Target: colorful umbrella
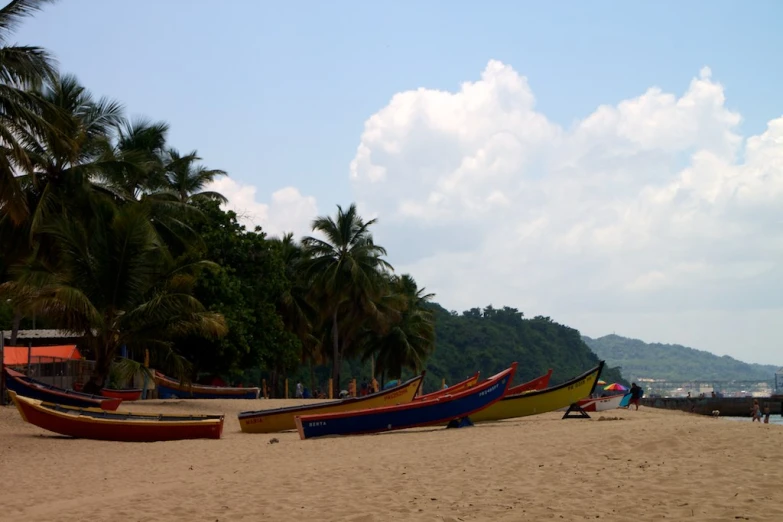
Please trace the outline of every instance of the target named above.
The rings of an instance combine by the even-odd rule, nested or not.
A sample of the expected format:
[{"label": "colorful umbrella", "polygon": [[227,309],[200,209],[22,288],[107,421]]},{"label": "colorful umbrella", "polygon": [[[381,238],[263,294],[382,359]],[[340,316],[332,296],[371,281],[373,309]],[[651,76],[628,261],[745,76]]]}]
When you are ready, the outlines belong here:
[{"label": "colorful umbrella", "polygon": [[618,383],[613,383],[609,385],[604,387],[604,390],[609,391],[625,391],[628,389],[622,385]]},{"label": "colorful umbrella", "polygon": [[603,386],[607,384],[607,382],[603,380],[599,380],[598,382],[597,380],[597,384]]}]

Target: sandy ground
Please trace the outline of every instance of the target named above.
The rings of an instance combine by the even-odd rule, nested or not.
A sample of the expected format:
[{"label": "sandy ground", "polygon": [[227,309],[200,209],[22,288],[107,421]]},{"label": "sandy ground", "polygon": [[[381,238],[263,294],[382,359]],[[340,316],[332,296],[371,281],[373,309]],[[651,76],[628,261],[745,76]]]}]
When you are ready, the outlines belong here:
[{"label": "sandy ground", "polygon": [[[149,401],[126,408],[137,411],[226,413],[223,439],[139,444],[77,440],[59,437],[24,423],[13,407],[0,408],[0,520],[9,521],[312,521],[435,521],[604,520],[783,521],[783,427],[715,419],[662,410],[617,411],[592,414],[592,420],[560,420],[561,414],[550,414],[456,430],[422,429],[367,436],[301,441],[295,432],[270,435],[241,434],[236,417],[238,411],[291,404],[297,401]],[[621,420],[599,421],[617,415]]]}]

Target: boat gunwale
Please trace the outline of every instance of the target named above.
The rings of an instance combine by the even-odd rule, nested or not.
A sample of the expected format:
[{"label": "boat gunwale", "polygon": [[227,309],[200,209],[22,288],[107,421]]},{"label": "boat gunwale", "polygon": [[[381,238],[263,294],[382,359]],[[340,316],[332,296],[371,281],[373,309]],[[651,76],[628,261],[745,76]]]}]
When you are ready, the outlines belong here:
[{"label": "boat gunwale", "polygon": [[522,393],[530,393],[534,391],[540,391],[538,390],[533,390],[518,392],[514,392],[511,390],[529,385],[539,380],[549,377],[550,379],[553,372],[553,370],[551,367],[546,373],[540,376],[523,383],[514,386],[510,386],[508,391],[509,395],[516,395]]},{"label": "boat gunwale", "polygon": [[[250,418],[255,418],[278,414],[285,414],[297,411],[312,410],[324,408],[344,404],[352,404],[378,398],[388,394],[395,393],[408,387],[417,380],[419,381],[417,389],[419,389],[424,378],[426,372],[422,372],[421,374],[406,381],[397,386],[368,395],[361,397],[352,397],[344,399],[329,400],[328,402],[321,402],[313,404],[296,405],[270,409],[240,412],[237,416],[240,421]],[[352,410],[356,412],[362,410]]]},{"label": "boat gunwale", "polygon": [[261,391],[259,387],[228,387],[205,385],[196,383],[184,384],[177,381],[156,370],[154,372],[153,379],[159,386],[158,379],[162,380],[164,385],[176,391],[180,391],[192,394],[197,393],[213,393],[217,395],[249,394],[251,392],[255,393],[258,399]]},{"label": "boat gunwale", "polygon": [[[420,408],[430,406],[442,402],[449,402],[464,398],[464,396],[472,395],[478,393],[490,387],[500,380],[507,374],[516,371],[517,364],[515,361],[510,367],[492,376],[486,380],[470,388],[460,391],[453,395],[445,395],[428,400],[418,401],[414,401],[405,404],[393,405],[342,412],[337,412],[321,414],[298,416],[294,417],[307,422],[307,417],[319,417],[319,420],[329,420],[339,418],[355,416],[360,413],[372,412],[375,413],[382,413],[391,409],[398,411]],[[495,400],[501,400],[502,396]],[[447,397],[449,401],[444,401]],[[474,414],[476,410],[470,412]],[[482,406],[482,409],[487,406]]]},{"label": "boat gunwale", "polygon": [[[10,396],[19,410],[19,402],[43,414],[56,417],[70,422],[89,423],[105,425],[143,426],[150,425],[165,427],[170,426],[200,426],[212,424],[220,425],[224,422],[225,415],[201,415],[202,418],[175,421],[169,420],[134,419],[130,418],[120,419],[109,418],[106,416],[134,417],[132,416],[161,417],[161,414],[151,414],[107,411],[96,408],[86,408],[72,407],[26,397],[9,390]],[[84,415],[85,411],[92,413],[106,415],[102,417]],[[59,411],[48,406],[53,406],[69,410],[73,412]],[[26,415],[22,414],[28,423]],[[80,413],[75,415],[73,413]]]},{"label": "boat gunwale", "polygon": [[41,390],[54,395],[75,398],[87,402],[94,402],[97,406],[101,404],[117,402],[118,406],[122,399],[91,394],[62,388],[39,381],[7,367],[5,369],[7,377],[19,382],[24,386]]},{"label": "boat gunwale", "polygon": [[430,400],[448,394],[448,390],[454,388],[459,388],[460,386],[464,386],[469,382],[475,380],[475,385],[468,387],[470,388],[474,387],[479,384],[480,371],[476,371],[473,375],[464,380],[457,383],[448,388],[445,388],[431,392],[431,393],[422,395],[420,396],[414,397],[413,401]]},{"label": "boat gunwale", "polygon": [[[501,401],[523,398],[527,398],[550,392],[557,391],[589,377],[594,373],[600,374],[604,367],[605,361],[601,360],[598,365],[580,375],[575,377],[560,384],[540,390],[537,390],[504,396]],[[596,379],[588,395],[593,393],[597,384],[598,379]]]}]

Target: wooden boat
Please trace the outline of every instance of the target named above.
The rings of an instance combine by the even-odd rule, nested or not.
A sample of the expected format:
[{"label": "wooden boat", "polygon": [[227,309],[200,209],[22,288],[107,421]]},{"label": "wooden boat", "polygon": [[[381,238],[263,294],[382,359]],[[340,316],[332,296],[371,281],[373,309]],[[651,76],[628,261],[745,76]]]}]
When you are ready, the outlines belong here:
[{"label": "wooden boat", "polygon": [[295,416],[325,413],[343,412],[401,404],[406,404],[412,401],[420,386],[425,374],[419,375],[395,387],[362,397],[297,406],[264,410],[242,412],[238,415],[241,431],[248,433],[269,433],[296,429]]},{"label": "wooden boat", "polygon": [[547,373],[544,375],[522,384],[509,388],[507,395],[512,395],[530,391],[542,390],[548,387],[553,369],[549,369]]},{"label": "wooden boat", "polygon": [[70,437],[112,441],[145,442],[208,438],[219,439],[222,432],[224,417],[220,415],[164,415],[144,413],[110,412],[95,408],[77,408],[23,397],[10,390],[10,395],[23,419],[27,422],[47,430]]},{"label": "wooden boat", "polygon": [[297,416],[296,425],[301,439],[332,435],[349,435],[374,433],[448,423],[454,420],[467,418],[501,399],[506,392],[517,366],[514,362],[510,368],[473,387],[451,395],[445,395],[428,401],[417,401],[406,404],[347,412]]},{"label": "wooden boat", "polygon": [[104,388],[100,390],[103,397],[118,398],[124,401],[135,401],[140,399],[142,394],[143,389],[114,389]]},{"label": "wooden boat", "polygon": [[[598,412],[616,409],[622,406],[622,402],[626,395],[620,394],[595,398],[587,398],[577,401],[577,403],[585,412]],[[563,407],[558,411],[563,411],[567,410],[567,407]]]},{"label": "wooden boat", "polygon": [[601,361],[598,366],[568,381],[547,389],[506,396],[501,400],[470,417],[473,422],[481,422],[521,417],[555,411],[561,408],[566,407],[592,394],[605,362]]},{"label": "wooden boat", "polygon": [[80,407],[92,407],[112,411],[116,410],[123,400],[116,398],[110,398],[64,389],[35,380],[9,368],[5,368],[6,376],[6,387],[18,394],[29,398],[71,406]]},{"label": "wooden boat", "polygon": [[476,372],[473,376],[469,377],[465,380],[453,385],[453,386],[432,392],[428,394],[420,395],[416,396],[413,400],[415,401],[426,400],[430,400],[445,395],[450,394],[452,395],[456,393],[472,387],[478,382],[480,372]]},{"label": "wooden boat", "polygon": [[170,378],[159,372],[155,371],[154,378],[158,392],[158,397],[162,399],[258,399],[260,395],[260,388],[256,387],[243,388],[235,387],[223,387],[193,384],[184,384],[179,381]]}]

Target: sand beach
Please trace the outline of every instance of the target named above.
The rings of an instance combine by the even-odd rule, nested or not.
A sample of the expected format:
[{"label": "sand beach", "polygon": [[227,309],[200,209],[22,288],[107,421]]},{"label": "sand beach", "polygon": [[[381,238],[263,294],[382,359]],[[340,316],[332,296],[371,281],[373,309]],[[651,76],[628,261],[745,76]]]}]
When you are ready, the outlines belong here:
[{"label": "sand beach", "polygon": [[[420,429],[376,435],[301,441],[295,432],[267,435],[240,433],[236,417],[238,411],[293,404],[298,401],[228,400],[168,401],[131,404],[124,409],[136,411],[226,413],[223,439],[138,444],[77,440],[60,437],[24,423],[13,406],[0,408],[0,505],[2,521],[272,521],[453,521],[584,520],[635,521],[660,520],[725,521],[737,520],[783,521],[783,427],[722,420],[665,410],[614,411],[592,414],[592,420],[564,420],[556,413],[459,429]],[[619,416],[621,420],[599,420]]]}]

